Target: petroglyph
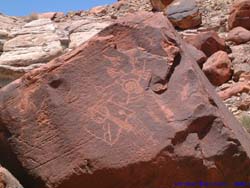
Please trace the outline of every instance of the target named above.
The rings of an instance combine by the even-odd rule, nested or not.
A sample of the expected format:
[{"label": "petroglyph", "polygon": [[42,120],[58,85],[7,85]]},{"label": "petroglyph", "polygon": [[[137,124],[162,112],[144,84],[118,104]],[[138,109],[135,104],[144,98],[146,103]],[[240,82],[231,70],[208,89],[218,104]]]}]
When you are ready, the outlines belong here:
[{"label": "petroglyph", "polygon": [[[102,88],[99,86],[95,86],[95,92],[99,94],[100,98],[95,104],[88,108],[87,113],[93,122],[100,127],[95,129],[92,127],[85,126],[85,129],[87,132],[111,146],[118,142],[120,136],[123,133],[133,134],[143,140],[147,140],[148,144],[152,145],[157,143],[153,137],[151,132],[142,122],[136,113],[136,110],[128,106],[135,104],[140,104],[143,102],[145,93],[144,92],[145,88],[141,85],[142,81],[147,82],[151,75],[150,70],[146,70],[146,61],[140,62],[139,63],[136,59],[130,60],[130,64],[132,68],[129,72],[120,69],[118,65],[112,65],[107,68],[107,74],[112,78],[116,77],[115,81],[111,84],[104,88]],[[117,63],[117,59],[114,59],[114,57],[104,57]],[[122,94],[117,94],[116,91],[118,88],[121,91],[123,91]],[[135,65],[143,62],[143,66],[137,67]],[[146,111],[151,111],[148,109],[142,109]],[[99,133],[101,128],[102,134]],[[159,118],[155,118],[159,121]]]},{"label": "petroglyph", "polygon": [[27,94],[27,92],[24,92],[22,98],[20,98],[20,102],[18,106],[17,104],[18,111],[21,113],[25,113],[27,111],[31,111],[35,109],[36,109],[36,107],[32,101],[30,99],[32,95],[31,94]]},{"label": "petroglyph", "polygon": [[[164,124],[165,120],[169,121],[173,118],[173,112],[165,105],[163,105],[160,98],[156,98],[153,93],[147,93],[148,86],[153,74],[153,70],[151,62],[144,59],[146,51],[144,52],[139,49],[134,49],[128,50],[124,53],[117,51],[110,52],[110,48],[104,53],[103,58],[106,68],[106,74],[110,79],[110,84],[103,88],[100,84],[93,87],[98,100],[87,109],[87,117],[90,117],[91,121],[89,124],[84,127],[87,132],[96,138],[103,141],[111,146],[118,142],[121,135],[128,134],[133,134],[140,139],[144,140],[148,145],[156,144],[157,142],[153,137],[153,132],[144,124],[140,118],[147,118],[151,121],[155,122],[155,124]],[[154,103],[156,108],[160,109],[163,112],[155,114],[151,112],[153,109],[147,109],[144,100],[150,100]],[[155,83],[154,88],[155,92],[164,92],[167,88],[167,83]],[[169,74],[172,65],[167,65],[162,60],[161,64],[165,66],[165,73]],[[165,119],[161,119],[161,113],[165,114]],[[95,82],[90,80],[89,83],[93,83]],[[153,63],[158,63],[160,62],[154,61]],[[106,54],[113,54],[110,56]]]}]

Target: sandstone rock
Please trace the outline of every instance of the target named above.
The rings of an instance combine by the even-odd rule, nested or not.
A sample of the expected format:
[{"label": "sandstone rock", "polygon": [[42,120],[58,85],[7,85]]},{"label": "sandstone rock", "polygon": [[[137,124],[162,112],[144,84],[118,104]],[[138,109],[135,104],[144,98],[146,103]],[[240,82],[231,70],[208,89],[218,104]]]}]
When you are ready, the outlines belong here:
[{"label": "sandstone rock", "polygon": [[226,40],[229,41],[235,42],[236,44],[240,44],[245,43],[249,41],[250,41],[250,31],[247,31],[249,30],[242,28],[244,27],[237,27],[233,29],[229,32],[227,37]]},{"label": "sandstone rock", "polygon": [[[167,19],[161,13],[138,13],[133,16],[129,16],[106,28],[96,36],[78,48],[29,73],[0,90],[0,130],[8,135],[3,140],[9,145],[10,151],[17,157],[6,163],[7,167],[19,162],[23,167],[23,171],[28,173],[30,178],[35,177],[40,179],[42,183],[40,186],[34,183],[29,187],[40,188],[78,188],[82,187],[91,188],[130,188],[146,188],[173,187],[175,182],[197,182],[202,180],[206,182],[222,182],[247,181],[250,174],[250,137],[228,111],[216,94],[213,88],[191,56],[188,46],[183,42]],[[4,158],[0,154],[0,161]]]},{"label": "sandstone rock", "polygon": [[7,30],[0,30],[0,39],[5,39],[9,38],[9,35]]},{"label": "sandstone rock", "polygon": [[167,7],[165,12],[169,19],[175,27],[177,27],[181,29],[187,29],[194,28],[198,26],[202,23],[201,16],[201,15],[197,6],[195,0],[175,0]]},{"label": "sandstone rock", "polygon": [[23,187],[15,177],[6,169],[0,166],[0,188],[23,188]]},{"label": "sandstone rock", "polygon": [[[34,46],[27,41],[25,41],[21,40],[26,37],[22,36],[13,39],[5,43],[3,48],[7,50],[0,56],[0,65],[22,66],[27,66],[36,63],[45,63],[57,56],[61,54],[63,51],[63,49],[59,40],[51,41],[53,42],[46,43],[46,41],[42,42],[42,45]],[[27,44],[28,45],[19,47],[20,46],[15,46],[15,44],[19,45],[19,44],[27,42]],[[33,36],[26,36],[27,39],[29,39],[38,36],[31,35]],[[43,40],[43,37],[39,39]]]},{"label": "sandstone rock", "polygon": [[103,15],[107,13],[107,7],[105,6],[95,6],[97,7],[93,7],[92,10],[91,8],[89,12],[92,14],[99,15]]},{"label": "sandstone rock", "polygon": [[64,15],[64,13],[62,12],[44,12],[46,13],[42,13],[38,14],[38,19],[48,19],[53,20],[59,17],[63,17]]},{"label": "sandstone rock", "polygon": [[20,28],[24,23],[20,18],[7,16],[0,14],[0,20],[1,30],[8,30],[16,28]]},{"label": "sandstone rock", "polygon": [[153,8],[153,10],[158,11],[163,11],[168,5],[174,1],[175,0],[150,0],[150,2]]},{"label": "sandstone rock", "polygon": [[224,83],[230,79],[232,75],[232,65],[231,61],[228,56],[226,52],[222,51],[219,51],[215,53],[210,57],[208,59],[204,64],[202,69],[205,74],[212,84],[218,86]]},{"label": "sandstone rock", "polygon": [[56,31],[56,27],[54,23],[49,19],[39,19],[30,22],[26,24],[20,29],[12,30],[11,35],[14,36],[22,35],[27,34],[38,34],[43,33],[54,32]]},{"label": "sandstone rock", "polygon": [[6,65],[0,65],[0,88],[19,78],[26,73],[30,71],[43,65],[45,64],[38,63],[27,66],[23,67],[17,67]]},{"label": "sandstone rock", "polygon": [[226,51],[227,49],[225,42],[225,40],[219,37],[217,33],[214,31],[210,31],[206,32],[202,32],[196,35],[186,36],[185,39],[188,43],[193,45],[194,46],[198,49],[204,52],[208,57],[215,53],[216,52],[222,50],[222,51]]},{"label": "sandstone rock", "polygon": [[63,52],[63,47],[60,40],[61,38],[55,31],[56,27],[51,20],[47,19],[39,19],[41,20],[36,20],[29,23],[23,26],[23,28],[19,31],[13,31],[11,34],[14,38],[4,43],[3,48],[3,53],[0,57],[0,65],[24,66],[28,66],[35,63],[45,63],[59,55]]},{"label": "sandstone rock", "polygon": [[231,29],[235,27],[240,26],[245,28],[249,30],[250,30],[250,0],[238,0],[236,1],[235,1],[230,12],[229,20],[228,21],[229,29]]},{"label": "sandstone rock", "polygon": [[126,2],[123,0],[121,1],[119,1],[112,4],[112,8],[114,8],[115,10],[119,10],[122,8],[120,7],[126,6]]},{"label": "sandstone rock", "polygon": [[73,23],[73,27],[68,28],[68,29],[71,34],[70,35],[70,41],[69,48],[73,49],[74,48],[80,45],[85,42],[92,37],[102,30],[104,28],[110,25],[112,23],[108,21],[102,21],[95,19],[87,19],[85,20],[76,21],[74,25]]},{"label": "sandstone rock", "polygon": [[50,19],[51,20],[55,17],[56,13],[57,12],[44,12],[46,13],[42,13],[38,14],[38,19]]},{"label": "sandstone rock", "polygon": [[10,38],[9,33],[7,30],[0,30],[0,55],[3,50],[3,46],[6,41]]}]

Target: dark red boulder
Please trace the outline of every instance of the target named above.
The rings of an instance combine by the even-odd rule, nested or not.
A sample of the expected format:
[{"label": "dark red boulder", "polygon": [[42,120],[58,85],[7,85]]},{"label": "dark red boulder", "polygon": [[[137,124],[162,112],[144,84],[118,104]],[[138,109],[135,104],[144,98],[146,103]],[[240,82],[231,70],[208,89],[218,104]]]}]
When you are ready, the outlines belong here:
[{"label": "dark red boulder", "polygon": [[[6,168],[18,166],[23,168],[18,173],[26,173],[30,179],[26,181],[20,179],[24,187],[39,188],[156,188],[164,187],[169,188],[177,187],[176,182],[221,182],[248,181],[250,174],[250,138],[233,116],[225,107],[209,82],[198,66],[191,54],[187,45],[181,39],[168,20],[161,13],[138,13],[135,15],[126,17],[105,29],[96,36],[78,48],[52,61],[48,64],[25,75],[21,78],[0,90],[0,129],[1,133],[0,146],[4,143],[5,147],[1,149],[0,164],[6,154],[14,157],[6,161]],[[39,180],[40,184],[33,182],[34,178]]]},{"label": "dark red boulder", "polygon": [[194,46],[199,50],[203,51],[207,56],[208,57],[218,51],[227,51],[228,49],[227,47],[224,39],[219,37],[217,33],[214,31],[209,31],[205,32],[202,32],[198,34],[194,35],[190,35],[185,37],[185,41]]},{"label": "dark red boulder", "polygon": [[228,22],[229,29],[240,26],[245,28],[249,30],[250,30],[250,0],[236,0],[233,4],[232,8],[231,9],[229,17]]}]

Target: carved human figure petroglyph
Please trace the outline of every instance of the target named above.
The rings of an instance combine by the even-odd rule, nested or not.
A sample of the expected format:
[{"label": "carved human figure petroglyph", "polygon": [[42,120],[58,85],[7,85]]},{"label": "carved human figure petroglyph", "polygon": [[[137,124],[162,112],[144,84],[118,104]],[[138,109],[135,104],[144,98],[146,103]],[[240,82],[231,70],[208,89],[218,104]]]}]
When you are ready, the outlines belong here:
[{"label": "carved human figure petroglyph", "polygon": [[[88,108],[88,113],[92,120],[97,124],[103,129],[103,136],[98,135],[92,130],[86,126],[86,131],[88,132],[97,138],[102,140],[106,143],[112,146],[118,141],[120,136],[122,132],[133,134],[145,140],[150,140],[151,144],[156,143],[150,131],[142,122],[136,113],[137,113],[135,109],[128,107],[132,104],[138,104],[143,103],[144,97],[143,97],[145,88],[141,84],[142,81],[148,81],[144,79],[149,79],[150,71],[146,69],[145,62],[139,62],[143,64],[142,69],[135,68],[136,60],[133,59],[130,63],[132,68],[129,72],[127,72],[121,69],[117,68],[117,66],[111,66],[107,68],[107,74],[112,78],[116,78],[114,83],[104,88],[96,87],[95,91],[100,94],[101,98],[92,106]],[[123,96],[121,97],[115,91],[119,89],[121,91]],[[113,127],[118,127],[118,131],[112,131]],[[114,61],[112,56],[112,61]]]}]

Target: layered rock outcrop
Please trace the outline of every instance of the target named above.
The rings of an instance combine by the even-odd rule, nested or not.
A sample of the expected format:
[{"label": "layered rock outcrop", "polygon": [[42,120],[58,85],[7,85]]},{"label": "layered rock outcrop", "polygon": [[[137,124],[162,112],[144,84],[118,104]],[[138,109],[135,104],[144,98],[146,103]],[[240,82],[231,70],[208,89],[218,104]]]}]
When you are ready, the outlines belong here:
[{"label": "layered rock outcrop", "polygon": [[[14,24],[12,18],[6,17],[9,22],[6,25],[4,30],[0,30],[0,88],[33,69],[39,67],[56,57],[75,48],[86,41],[107,26],[112,22],[88,16],[84,19],[70,20],[65,17],[61,18],[62,20],[58,21],[54,21],[50,19],[38,19],[26,22],[20,18],[16,18],[18,24]],[[55,19],[58,14],[54,13]],[[47,16],[43,13],[43,17]]]},{"label": "layered rock outcrop", "polygon": [[[31,72],[0,90],[0,129],[4,134],[0,142],[8,143],[9,149],[3,151],[17,157],[6,163],[7,167],[12,164],[21,164],[24,173],[28,174],[31,180],[38,177],[40,184],[30,183],[34,181],[24,181],[22,185],[37,188],[43,187],[58,188],[99,187],[106,188],[143,188],[176,187],[176,182],[227,182],[231,188],[234,181],[247,181],[250,174],[250,138],[224,106],[207,79],[192,57],[192,53],[188,46],[178,35],[168,20],[160,13],[139,13],[129,16],[106,28],[96,36],[78,48],[52,61],[48,64]],[[0,154],[0,161],[4,158]]]}]

